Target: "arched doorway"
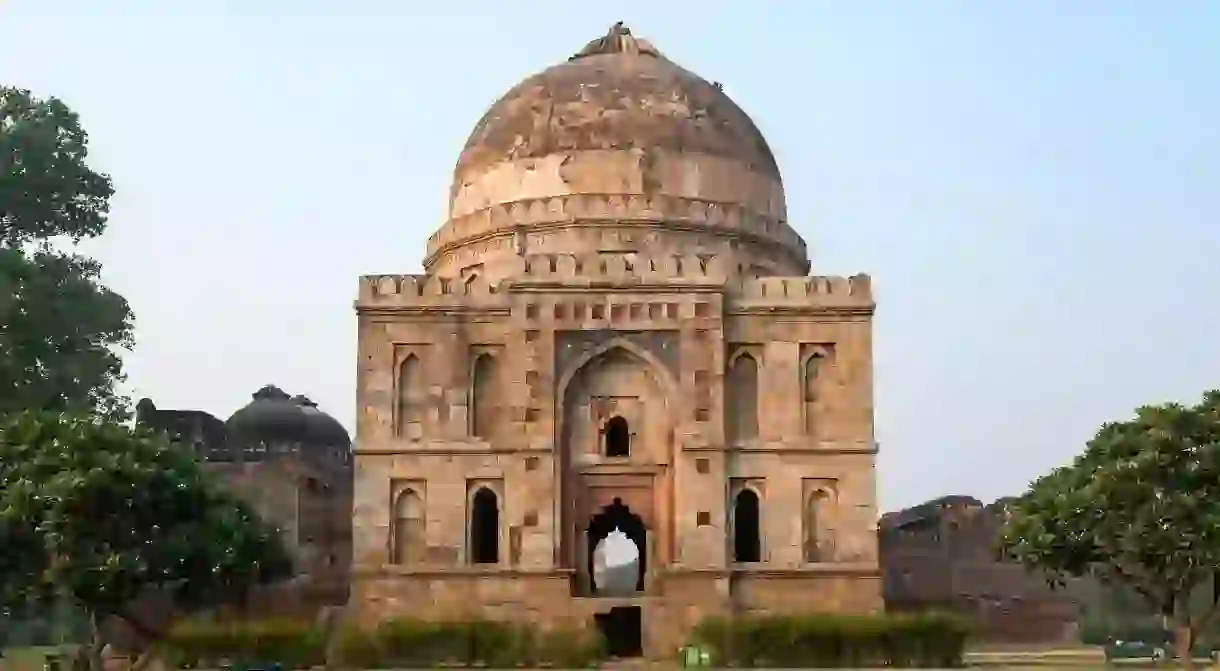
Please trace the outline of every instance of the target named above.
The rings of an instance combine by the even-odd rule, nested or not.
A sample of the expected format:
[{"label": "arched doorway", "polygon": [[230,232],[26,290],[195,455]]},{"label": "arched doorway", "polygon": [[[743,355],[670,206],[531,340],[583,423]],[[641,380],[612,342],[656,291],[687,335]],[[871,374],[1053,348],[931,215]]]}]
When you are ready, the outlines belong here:
[{"label": "arched doorway", "polygon": [[635,546],[638,554],[637,563],[637,573],[634,587],[636,592],[643,592],[647,567],[647,530],[641,518],[630,510],[620,499],[615,498],[612,503],[591,519],[587,531],[587,550],[586,565],[590,588],[594,595],[599,594],[595,571],[594,555],[597,547],[604,540],[616,529],[626,535]]},{"label": "arched doorway", "polygon": [[673,486],[674,437],[671,404],[675,386],[664,365],[643,348],[617,338],[575,360],[560,378],[557,400],[562,408],[556,425],[558,454],[555,466],[559,483],[554,500],[561,524],[557,561],[566,569],[573,569],[572,592],[584,595],[590,594],[590,554],[615,525],[610,524],[592,537],[588,535],[591,518],[606,513],[602,508],[609,499],[591,495],[593,489],[629,491],[620,498],[636,507],[633,514],[648,523],[650,537],[646,542],[642,528],[635,532],[627,522],[618,527],[637,547],[647,563],[663,565],[672,559],[674,545],[670,493]]},{"label": "arched doorway", "polygon": [[758,494],[751,489],[745,488],[736,495],[733,510],[733,549],[734,561],[744,563],[752,563],[761,561],[761,539],[760,500]]}]

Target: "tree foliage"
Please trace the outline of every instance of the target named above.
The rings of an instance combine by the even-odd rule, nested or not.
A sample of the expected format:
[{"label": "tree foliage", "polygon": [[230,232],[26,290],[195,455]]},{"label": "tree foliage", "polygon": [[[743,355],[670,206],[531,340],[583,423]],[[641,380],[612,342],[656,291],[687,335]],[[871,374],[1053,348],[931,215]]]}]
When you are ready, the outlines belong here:
[{"label": "tree foliage", "polygon": [[1053,583],[1067,576],[1092,575],[1129,586],[1145,598],[1155,610],[1173,620],[1180,644],[1188,645],[1194,633],[1216,613],[1214,597],[1202,612],[1191,611],[1191,595],[1220,569],[1220,391],[1209,391],[1197,405],[1169,404],[1139,408],[1134,419],[1103,425],[1076,461],[1035,481],[1028,491],[1010,506],[1001,545],[1007,555],[1046,574]]},{"label": "tree foliage", "polygon": [[112,616],[124,619],[147,636],[149,631],[164,632],[164,623],[139,622],[133,605],[151,591],[169,597],[177,609],[187,612],[242,600],[252,587],[291,576],[292,563],[279,531],[264,523],[244,504],[213,481],[188,452],[170,446],[164,437],[95,418],[31,412],[9,415],[0,426],[0,554],[0,604],[18,605],[67,594],[97,621]]},{"label": "tree foliage", "polygon": [[28,90],[0,86],[0,244],[14,248],[26,242],[66,236],[75,241],[99,235],[104,231],[114,190],[110,177],[92,170],[85,162],[88,155],[88,136],[81,126],[78,115],[57,98],[42,100],[32,97]]},{"label": "tree foliage", "polygon": [[115,396],[115,385],[122,379],[120,351],[132,345],[132,317],[127,301],[100,284],[98,263],[65,250],[55,242],[74,242],[101,234],[105,230],[113,188],[110,178],[87,166],[88,138],[76,114],[58,99],[38,100],[22,89],[0,87],[0,414],[27,409],[49,410],[72,409],[114,411],[120,402]]}]

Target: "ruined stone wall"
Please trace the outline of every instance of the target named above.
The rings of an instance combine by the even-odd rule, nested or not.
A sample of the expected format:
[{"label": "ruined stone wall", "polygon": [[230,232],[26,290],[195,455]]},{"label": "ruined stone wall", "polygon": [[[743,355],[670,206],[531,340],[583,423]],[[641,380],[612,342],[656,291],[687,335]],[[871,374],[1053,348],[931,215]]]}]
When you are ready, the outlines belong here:
[{"label": "ruined stone wall", "polygon": [[[288,454],[253,462],[205,462],[205,468],[218,476],[232,492],[249,504],[266,520],[282,529],[299,573],[309,575],[309,580],[292,588],[301,592],[302,602],[306,607],[318,603],[342,603],[346,600],[351,564],[351,485],[342,477]],[[284,589],[277,588],[264,600],[271,604],[285,594]]]}]

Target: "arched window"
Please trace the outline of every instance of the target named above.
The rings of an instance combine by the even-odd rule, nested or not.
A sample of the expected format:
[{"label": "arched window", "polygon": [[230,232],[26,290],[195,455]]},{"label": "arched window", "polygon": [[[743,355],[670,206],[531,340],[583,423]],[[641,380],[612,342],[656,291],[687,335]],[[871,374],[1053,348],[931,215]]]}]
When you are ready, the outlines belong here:
[{"label": "arched window", "polygon": [[735,497],[733,509],[733,516],[734,562],[761,562],[760,500],[758,494],[751,489],[745,487]]},{"label": "arched window", "polygon": [[470,561],[476,564],[494,564],[499,562],[499,512],[497,495],[489,487],[480,487],[471,498],[470,508],[469,539]]},{"label": "arched window", "polygon": [[604,431],[604,454],[608,457],[629,457],[631,437],[627,421],[620,416],[614,416],[606,423]]},{"label": "arched window", "polygon": [[421,561],[424,542],[424,519],[423,502],[418,493],[411,489],[405,489],[395,498],[391,531],[392,535],[391,562],[395,564],[414,564]]},{"label": "arched window", "polygon": [[490,439],[494,433],[498,419],[497,400],[499,368],[496,358],[488,353],[483,353],[476,358],[472,368],[471,395],[471,402],[473,406],[470,411],[471,423],[471,435],[479,438]]},{"label": "arched window", "polygon": [[806,434],[812,435],[816,433],[817,417],[817,404],[819,388],[819,378],[824,360],[820,354],[814,354],[805,360],[802,383],[803,407]]},{"label": "arched window", "polygon": [[409,434],[407,426],[412,423],[422,423],[424,414],[422,392],[423,384],[420,361],[414,354],[410,354],[401,363],[398,376],[397,421],[397,435],[404,436]]},{"label": "arched window", "polygon": [[726,380],[726,402],[725,406],[726,430],[730,442],[734,442],[756,438],[759,432],[758,417],[758,388],[759,366],[750,354],[742,354],[732,361]]},{"label": "arched window", "polygon": [[820,489],[813,492],[806,503],[804,524],[805,534],[805,560],[810,563],[833,561],[834,552],[832,522],[832,502],[830,494],[824,490]]}]

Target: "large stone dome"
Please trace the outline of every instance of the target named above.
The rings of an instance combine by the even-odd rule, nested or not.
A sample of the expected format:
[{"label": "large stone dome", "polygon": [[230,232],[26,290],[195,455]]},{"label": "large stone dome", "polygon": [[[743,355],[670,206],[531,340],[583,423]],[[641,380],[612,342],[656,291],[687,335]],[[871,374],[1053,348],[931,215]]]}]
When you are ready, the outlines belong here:
[{"label": "large stone dome", "polygon": [[303,396],[291,396],[274,385],[267,385],[253,394],[251,402],[236,411],[226,422],[229,433],[239,448],[246,449],[261,445],[270,450],[276,447],[291,447],[295,449],[318,450],[347,449],[350,445],[350,437],[346,430],[336,419],[318,409],[315,403]]},{"label": "large stone dome", "polygon": [[704,254],[733,257],[741,271],[756,274],[801,274],[809,269],[803,240],[787,225],[782,181],[773,153],[752,120],[716,85],[678,66],[619,23],[604,37],[594,40],[570,59],[524,80],[499,99],[478,122],[458,160],[450,195],[448,220],[429,242],[427,270],[446,277],[479,273],[491,278],[512,274],[512,258],[525,254],[594,253]]}]

